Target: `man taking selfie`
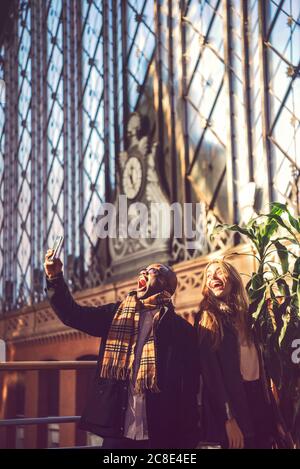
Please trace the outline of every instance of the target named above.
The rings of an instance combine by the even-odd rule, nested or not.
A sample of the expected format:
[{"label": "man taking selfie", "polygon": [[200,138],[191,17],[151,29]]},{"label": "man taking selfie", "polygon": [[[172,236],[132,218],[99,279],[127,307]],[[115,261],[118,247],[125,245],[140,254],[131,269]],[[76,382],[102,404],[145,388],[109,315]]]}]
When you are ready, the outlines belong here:
[{"label": "man taking selfie", "polygon": [[57,258],[51,259],[53,251],[49,250],[46,255],[44,265],[47,278],[47,290],[51,306],[64,324],[101,339],[97,369],[93,384],[86,408],[81,420],[80,427],[104,438],[102,447],[107,449],[168,448],[193,448],[197,443],[197,412],[196,395],[197,391],[196,348],[195,331],[191,325],[175,313],[171,298],[176,289],[177,283],[176,275],[170,267],[160,264],[150,265],[139,273],[137,281],[137,289],[129,293],[123,301],[95,307],[81,306],[74,301],[63,278],[61,261]]}]

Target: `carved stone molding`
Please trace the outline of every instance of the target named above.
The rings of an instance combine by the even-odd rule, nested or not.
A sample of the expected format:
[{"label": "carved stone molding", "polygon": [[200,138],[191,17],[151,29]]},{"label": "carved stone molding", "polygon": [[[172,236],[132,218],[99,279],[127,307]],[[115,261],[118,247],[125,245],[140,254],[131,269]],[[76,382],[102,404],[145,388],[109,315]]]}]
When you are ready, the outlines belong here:
[{"label": "carved stone molding", "polygon": [[14,341],[17,338],[23,337],[27,335],[29,331],[33,331],[34,329],[35,316],[34,313],[26,313],[15,316],[6,318],[4,330],[4,337],[6,340],[10,340]]},{"label": "carved stone molding", "polygon": [[56,344],[64,342],[76,341],[86,339],[92,340],[96,338],[91,336],[80,331],[75,330],[64,326],[65,329],[58,332],[44,334],[40,335],[36,335],[25,337],[20,337],[8,342],[8,343],[12,343],[15,345],[19,344],[32,346],[50,344]]}]

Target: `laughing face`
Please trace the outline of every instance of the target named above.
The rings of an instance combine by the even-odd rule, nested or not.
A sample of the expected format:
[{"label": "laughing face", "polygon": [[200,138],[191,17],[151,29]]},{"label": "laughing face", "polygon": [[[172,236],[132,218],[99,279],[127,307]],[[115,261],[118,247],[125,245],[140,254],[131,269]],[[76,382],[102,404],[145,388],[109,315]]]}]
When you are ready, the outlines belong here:
[{"label": "laughing face", "polygon": [[206,274],[207,275],[206,282],[207,287],[216,298],[226,299],[230,293],[231,289],[231,285],[224,271],[218,263],[212,263],[208,268]]},{"label": "laughing face", "polygon": [[141,270],[138,277],[137,294],[137,298],[144,299],[159,292],[163,291],[166,285],[166,281],[167,269],[164,265],[160,264],[151,264],[145,269]]}]

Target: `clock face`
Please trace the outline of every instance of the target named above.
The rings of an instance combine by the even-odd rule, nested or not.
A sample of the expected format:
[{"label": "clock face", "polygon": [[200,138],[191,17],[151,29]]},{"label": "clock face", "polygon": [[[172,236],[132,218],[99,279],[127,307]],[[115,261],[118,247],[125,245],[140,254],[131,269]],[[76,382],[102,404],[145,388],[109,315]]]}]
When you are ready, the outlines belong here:
[{"label": "clock face", "polygon": [[141,161],[137,157],[133,156],[127,160],[123,172],[122,183],[124,192],[128,199],[134,199],[138,194],[141,188],[143,180],[143,170]]}]

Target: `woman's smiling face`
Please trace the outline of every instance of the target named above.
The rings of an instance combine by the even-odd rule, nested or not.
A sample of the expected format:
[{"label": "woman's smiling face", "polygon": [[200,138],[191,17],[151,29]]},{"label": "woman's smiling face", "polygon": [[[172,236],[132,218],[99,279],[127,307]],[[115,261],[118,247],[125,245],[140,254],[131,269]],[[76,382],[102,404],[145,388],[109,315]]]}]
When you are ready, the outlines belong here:
[{"label": "woman's smiling face", "polygon": [[231,289],[231,285],[229,280],[221,266],[217,263],[213,263],[209,265],[209,266],[206,272],[206,286],[216,298],[225,299],[230,293]]}]

